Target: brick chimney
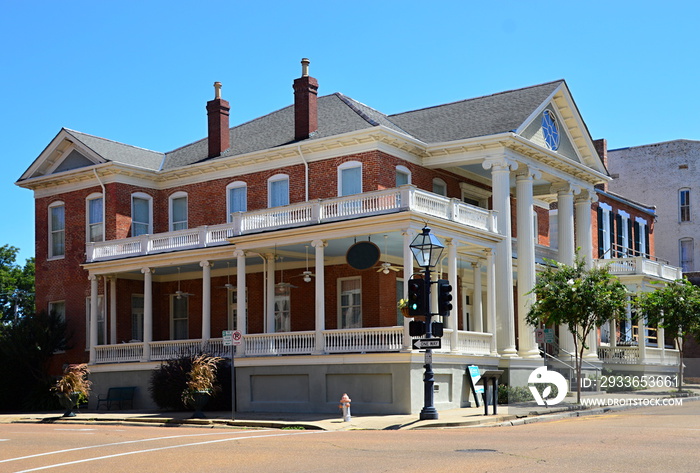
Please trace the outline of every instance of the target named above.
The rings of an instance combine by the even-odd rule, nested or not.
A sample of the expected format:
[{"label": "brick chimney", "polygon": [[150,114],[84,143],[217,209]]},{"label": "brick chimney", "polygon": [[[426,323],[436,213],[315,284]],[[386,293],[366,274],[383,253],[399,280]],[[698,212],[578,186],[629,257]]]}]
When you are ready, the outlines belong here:
[{"label": "brick chimney", "polygon": [[[603,138],[603,139],[594,140],[593,143],[596,150],[606,170],[608,169],[607,146],[607,140]],[[596,185],[595,187],[604,191],[607,191],[608,186],[607,182],[605,183]]]},{"label": "brick chimney", "polygon": [[302,76],[294,81],[293,86],[295,99],[294,104],[295,128],[295,140],[302,140],[307,138],[318,129],[317,97],[318,83],[316,79],[308,75],[308,66],[310,62],[306,57],[301,60],[302,68]]},{"label": "brick chimney", "polygon": [[230,106],[228,101],[221,99],[221,82],[214,82],[215,94],[215,99],[207,102],[208,128],[208,158],[219,156],[230,147],[229,130],[229,116]]}]

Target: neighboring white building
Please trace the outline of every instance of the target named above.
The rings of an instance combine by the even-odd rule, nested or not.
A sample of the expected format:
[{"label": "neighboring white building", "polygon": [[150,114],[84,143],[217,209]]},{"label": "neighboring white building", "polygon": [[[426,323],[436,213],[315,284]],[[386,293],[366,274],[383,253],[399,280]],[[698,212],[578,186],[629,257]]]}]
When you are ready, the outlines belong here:
[{"label": "neighboring white building", "polygon": [[637,201],[656,205],[657,218],[656,227],[656,255],[687,272],[700,271],[700,219],[697,212],[700,202],[698,198],[700,191],[700,141],[685,140],[672,141],[613,150],[608,151],[608,169],[613,180],[609,184],[610,190]]}]

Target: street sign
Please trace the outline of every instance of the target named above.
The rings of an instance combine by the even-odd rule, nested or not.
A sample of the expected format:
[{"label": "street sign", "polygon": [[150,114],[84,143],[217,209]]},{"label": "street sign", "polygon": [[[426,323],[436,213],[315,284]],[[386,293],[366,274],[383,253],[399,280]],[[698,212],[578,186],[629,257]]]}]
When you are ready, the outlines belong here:
[{"label": "street sign", "polygon": [[545,333],[543,329],[539,328],[535,330],[535,335],[536,343],[541,344],[541,343],[545,343]]},{"label": "street sign", "polygon": [[412,343],[413,349],[436,348],[438,349],[441,348],[441,338],[431,338],[429,339],[415,339]]},{"label": "street sign", "polygon": [[554,342],[555,336],[554,329],[550,328],[545,328],[544,331],[544,342],[546,343],[553,344]]},{"label": "street sign", "polygon": [[226,330],[225,329],[222,333],[223,342],[223,346],[231,346],[234,344],[233,341],[233,337],[234,331]]},{"label": "street sign", "polygon": [[238,346],[242,344],[242,335],[241,331],[238,330],[234,330],[232,334],[232,343],[234,346]]}]

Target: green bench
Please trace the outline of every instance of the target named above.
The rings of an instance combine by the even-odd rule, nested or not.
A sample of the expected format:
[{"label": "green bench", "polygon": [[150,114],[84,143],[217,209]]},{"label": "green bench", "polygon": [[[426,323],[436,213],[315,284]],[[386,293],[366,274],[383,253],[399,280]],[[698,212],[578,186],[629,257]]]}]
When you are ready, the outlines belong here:
[{"label": "green bench", "polygon": [[133,409],[133,400],[136,388],[137,387],[109,387],[107,395],[104,399],[101,395],[98,395],[97,411],[103,405],[107,407],[110,411],[113,404],[118,406],[118,409],[124,409],[128,405],[129,408]]}]

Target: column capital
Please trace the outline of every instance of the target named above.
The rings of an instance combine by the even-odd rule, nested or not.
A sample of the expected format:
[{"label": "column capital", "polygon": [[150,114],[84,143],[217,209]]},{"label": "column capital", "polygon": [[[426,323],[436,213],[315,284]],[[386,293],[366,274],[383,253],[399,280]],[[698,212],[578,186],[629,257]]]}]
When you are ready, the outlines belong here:
[{"label": "column capital", "polygon": [[542,171],[537,168],[533,166],[526,165],[518,168],[516,174],[516,181],[528,180],[539,179],[542,177]]},{"label": "column capital", "polygon": [[207,260],[203,260],[198,264],[203,268],[208,267],[212,267],[213,265],[213,263]]},{"label": "column capital", "polygon": [[326,247],[328,244],[326,240],[316,239],[318,240],[315,240],[311,241],[311,246],[313,246],[315,248],[322,247]]},{"label": "column capital", "polygon": [[246,256],[246,254],[244,250],[236,249],[238,250],[234,250],[233,255],[234,256],[238,258],[238,257],[242,257]]},{"label": "column capital", "polygon": [[469,264],[471,264],[472,268],[476,269],[481,267],[482,263],[479,261],[473,261]]},{"label": "column capital", "polygon": [[145,267],[141,269],[141,273],[144,274],[151,273],[155,272],[149,267]]},{"label": "column capital", "polygon": [[598,196],[596,191],[592,188],[581,188],[580,193],[576,196],[575,201],[577,203],[586,203],[591,204],[598,201]]},{"label": "column capital", "polygon": [[559,195],[568,194],[572,195],[575,194],[577,195],[581,193],[582,188],[567,181],[563,181],[561,182],[557,182],[552,184],[551,188],[551,192],[559,194]]},{"label": "column capital", "polygon": [[503,157],[492,157],[484,160],[482,163],[483,168],[487,170],[491,168],[493,172],[502,171],[514,171],[518,169],[518,163],[514,160]]},{"label": "column capital", "polygon": [[94,281],[98,279],[98,275],[93,274],[89,274],[88,276],[88,280],[90,281]]}]

